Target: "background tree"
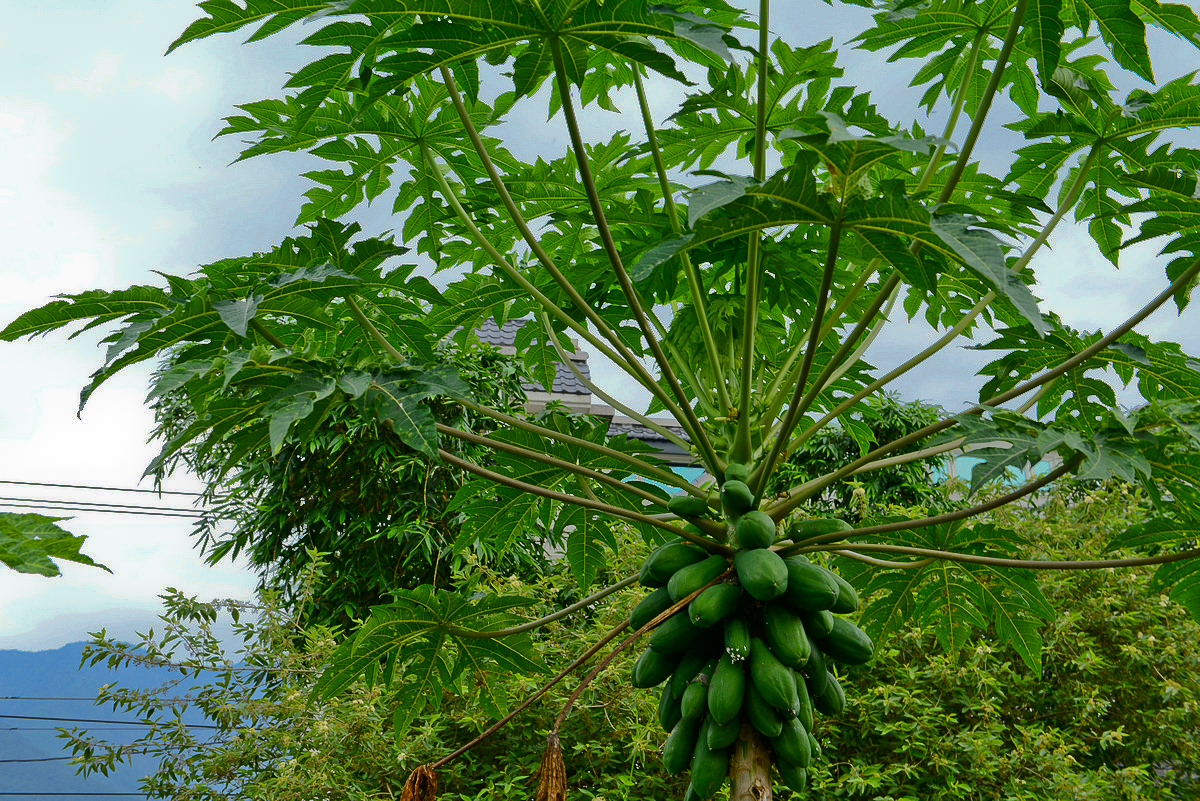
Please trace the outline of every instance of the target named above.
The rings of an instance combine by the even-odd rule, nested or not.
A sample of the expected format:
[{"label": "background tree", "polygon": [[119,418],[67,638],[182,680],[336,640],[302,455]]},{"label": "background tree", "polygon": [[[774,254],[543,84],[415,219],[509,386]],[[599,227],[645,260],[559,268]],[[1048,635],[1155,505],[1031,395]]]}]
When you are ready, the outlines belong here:
[{"label": "background tree", "polygon": [[[680,538],[646,559],[642,583],[667,586],[581,682],[549,729],[538,798],[562,798],[565,780],[560,733],[576,698],[610,662],[653,627],[633,682],[648,687],[672,675],[691,681],[689,701],[664,695],[664,719],[681,718],[663,752],[668,770],[691,768],[689,796],[711,797],[728,778],[733,801],[769,798],[773,781],[801,789],[817,748],[805,696],[828,717],[845,711],[844,668],[871,658],[872,640],[845,617],[858,607],[856,586],[810,562],[833,555],[868,600],[858,621],[878,640],[915,618],[950,652],[987,627],[1034,672],[1042,670],[1043,626],[1059,617],[1028,571],[1160,565],[1154,580],[1200,617],[1195,456],[1178,445],[1199,438],[1200,373],[1179,346],[1134,333],[1134,328],[1170,300],[1183,309],[1197,278],[1197,154],[1176,139],[1200,122],[1200,89],[1188,75],[1118,98],[1108,73],[1121,70],[1153,82],[1147,25],[1200,44],[1200,21],[1189,8],[1150,0],[886,4],[856,42],[910,60],[927,104],[947,112],[942,136],[886,119],[859,87],[843,85],[832,41],[796,47],[773,36],[768,0],[752,16],[719,2],[650,5],[640,0],[505,4],[435,0],[209,3],[173,46],[252,25],[259,39],[304,19],[317,23],[305,43],[326,49],[289,79],[285,97],[244,104],[223,131],[248,139],[245,157],[304,149],[332,166],[315,172],[298,220],[307,230],[268,252],[223,260],[167,284],[74,294],[22,315],[0,333],[11,340],[72,325],[109,326],[107,356],[82,398],[126,366],[171,355],[152,396],[184,387],[199,398],[235,386],[167,444],[156,465],[189,445],[234,464],[245,454],[308,440],[329,405],[356,402],[410,447],[473,475],[452,501],[465,518],[455,548],[486,539],[498,554],[548,530],[565,531],[567,564],[586,589],[622,550],[617,528],[629,525],[650,544]],[[495,675],[544,670],[527,633],[558,618],[512,622],[527,600],[424,586],[399,592],[336,651],[313,691],[328,700],[364,677],[385,687],[399,733],[446,688],[470,687],[495,714],[507,708]],[[544,385],[568,335],[615,363],[688,437],[675,437],[720,484],[720,495],[689,485],[634,443],[611,443],[593,422],[564,415],[533,423],[492,408],[432,353],[432,344],[485,318],[527,318],[517,340]],[[989,380],[968,410],[874,447],[844,466],[779,493],[768,492],[777,466],[826,428],[954,341],[990,335]],[[1164,288],[1110,332],[1078,332],[1038,309],[1031,263],[1066,216],[1075,215],[1114,264],[1124,246],[1158,238],[1166,261]],[[982,443],[970,488],[1056,453],[1062,466],[1006,494],[950,512],[849,527],[841,520],[801,520],[797,510],[847,476]],[[1095,559],[1047,558],[1010,527],[973,520],[1067,475],[1139,482],[1155,504],[1153,516],[1113,538]],[[571,145],[566,156],[521,161],[488,131],[543,87]],[[341,217],[392,189],[401,238],[451,278],[442,292],[420,276],[391,237],[367,237]],[[935,343],[884,371],[862,358],[898,306],[941,332]],[[1000,177],[990,174],[975,152],[1003,95],[1018,118],[1005,126],[1027,138]],[[642,131],[586,142],[576,106],[636,100]],[[666,125],[655,125],[646,94],[647,75],[688,83],[687,70],[699,80]],[[429,401],[442,396],[499,425],[489,436],[436,421]],[[446,759],[414,769],[401,795],[407,801],[431,799]],[[1109,368],[1146,401],[1128,413],[1101,373]],[[312,358],[323,353],[374,352],[378,362]],[[454,442],[492,450],[488,463],[457,452]],[[670,501],[661,484],[687,496]]]},{"label": "background tree", "polygon": [[[1196,643],[1200,627],[1155,589],[1152,569],[1044,574],[1039,583],[1049,599],[1068,611],[1046,631],[1042,673],[1035,673],[988,631],[951,654],[940,649],[931,630],[908,622],[868,668],[848,676],[849,700],[844,720],[827,722],[819,732],[825,751],[843,756],[813,771],[813,794],[825,798],[1030,799],[1050,797],[1092,801],[1189,798],[1200,773],[1200,748],[1193,737],[1200,713]],[[473,739],[491,720],[479,694],[450,692],[399,739],[391,728],[383,689],[358,680],[341,695],[314,706],[304,702],[336,641],[326,627],[299,624],[295,613],[268,600],[251,616],[239,605],[203,604],[171,594],[156,634],[128,644],[101,637],[90,644],[87,658],[136,668],[148,660],[189,670],[178,685],[147,692],[118,684],[102,689],[97,703],[145,716],[159,724],[127,749],[80,728],[67,737],[85,772],[113,769],[123,753],[150,752],[161,762],[142,783],[151,798],[293,801],[328,791],[352,799],[389,798],[401,790],[407,764],[434,760]],[[584,696],[579,715],[569,717],[561,736],[567,760],[567,797],[659,799],[682,792],[684,783],[661,770],[660,748],[667,733],[654,724],[657,703],[651,694],[623,692],[622,683],[634,657],[626,651]],[[1149,506],[1133,487],[1114,484],[1088,490],[1065,484],[1033,505],[994,514],[1045,551],[1084,555],[1143,518]],[[527,799],[539,761],[542,726],[566,701],[567,690],[558,686],[503,729],[447,766],[439,781],[443,800]],[[539,630],[533,646],[555,668],[565,664],[562,642],[593,645],[641,596],[632,588]],[[553,597],[572,591],[573,581],[566,572],[529,582],[491,574],[486,580],[494,592]],[[238,616],[238,650],[235,658],[210,634],[217,614]],[[531,676],[497,677],[502,694],[517,698],[537,687]],[[176,727],[174,720],[194,721],[199,707],[220,727],[215,732]],[[633,540],[623,550],[631,567],[646,550]],[[309,592],[319,592],[319,580],[302,582]]]}]

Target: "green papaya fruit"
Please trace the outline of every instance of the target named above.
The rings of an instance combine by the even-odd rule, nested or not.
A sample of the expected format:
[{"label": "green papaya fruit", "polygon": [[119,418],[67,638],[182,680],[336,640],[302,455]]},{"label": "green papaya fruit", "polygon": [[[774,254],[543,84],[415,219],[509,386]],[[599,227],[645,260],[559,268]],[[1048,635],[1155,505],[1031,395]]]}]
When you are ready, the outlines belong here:
[{"label": "green papaya fruit", "polygon": [[689,617],[694,625],[699,628],[710,628],[734,611],[741,605],[743,593],[740,585],[729,583],[719,583],[702,591],[688,606]]},{"label": "green papaya fruit", "polygon": [[698,719],[703,717],[707,712],[708,683],[706,678],[702,676],[688,685],[681,699],[681,712],[684,719]]},{"label": "green papaya fruit", "polygon": [[744,549],[755,549],[766,548],[774,543],[776,532],[776,527],[774,522],[766,513],[755,510],[744,513],[738,520],[735,526],[735,535],[738,545]]},{"label": "green papaya fruit", "polygon": [[844,692],[835,676],[827,673],[825,684],[822,692],[813,696],[813,701],[817,710],[827,715],[839,715],[845,710],[846,698]]},{"label": "green papaya fruit", "polygon": [[788,581],[783,597],[791,606],[799,611],[813,611],[829,609],[837,602],[839,589],[830,572],[812,563],[800,561],[793,557],[784,561]]},{"label": "green papaya fruit", "polygon": [[822,752],[818,743],[818,742],[809,729],[808,735],[810,750],[814,759],[819,759]]},{"label": "green papaya fruit", "polygon": [[793,671],[793,677],[795,681],[800,705],[797,717],[804,726],[806,730],[811,730],[814,723],[814,705],[805,680],[803,676],[798,671]]},{"label": "green papaya fruit", "polygon": [[769,704],[780,710],[785,717],[792,717],[799,713],[799,701],[791,669],[779,661],[763,640],[753,637],[750,661],[750,674],[754,685],[764,700]]},{"label": "green papaya fruit", "polygon": [[679,654],[667,654],[648,647],[633,664],[631,681],[635,688],[647,688],[659,685],[670,677],[679,662]]},{"label": "green papaya fruit", "polygon": [[803,792],[806,786],[807,778],[807,774],[806,769],[798,765],[781,760],[777,760],[775,766],[780,776],[781,782],[787,787],[798,794]]},{"label": "green papaya fruit", "polygon": [[772,600],[785,592],[789,578],[787,565],[777,553],[768,549],[742,550],[734,556],[734,564],[739,580],[746,591],[757,600],[764,601]]},{"label": "green papaya fruit", "polygon": [[686,789],[683,801],[704,801],[696,792],[690,781]]},{"label": "green papaya fruit", "polygon": [[736,480],[731,480],[724,483],[721,488],[720,495],[722,505],[729,518],[735,519],[755,508],[754,494],[744,482]]},{"label": "green papaya fruit", "polygon": [[670,774],[678,774],[687,768],[691,760],[700,729],[701,721],[697,719],[681,719],[669,735],[663,747],[662,758],[664,768]]},{"label": "green papaya fruit", "polygon": [[667,609],[673,604],[666,586],[663,586],[645,596],[635,607],[630,616],[630,626],[634,631],[641,628]]},{"label": "green papaya fruit", "polygon": [[782,718],[778,711],[764,700],[757,690],[753,681],[747,683],[745,695],[744,708],[747,719],[755,729],[768,738],[776,736],[782,731]]},{"label": "green papaya fruit", "polygon": [[701,671],[711,659],[708,647],[693,647],[684,653],[672,676],[670,685],[675,698],[680,698],[690,683]]},{"label": "green papaya fruit", "polygon": [[725,469],[723,478],[725,482],[732,481],[738,481],[744,483],[748,481],[750,474],[750,470],[748,466],[740,463],[731,462]]},{"label": "green papaya fruit", "polygon": [[841,519],[835,518],[822,518],[794,521],[790,525],[788,531],[790,539],[794,542],[799,542],[814,537],[819,537],[838,532],[852,530],[852,526]]},{"label": "green papaya fruit", "polygon": [[740,662],[749,658],[751,647],[751,634],[748,621],[741,617],[733,617],[726,620],[724,626],[724,642],[725,650],[734,662]]},{"label": "green papaya fruit", "polygon": [[834,571],[818,566],[820,570],[824,571],[834,583],[838,590],[838,600],[828,609],[835,614],[849,614],[857,610],[859,603],[858,593],[850,583]]},{"label": "green papaya fruit", "polygon": [[724,724],[719,724],[710,717],[707,735],[707,743],[710,749],[719,749],[731,747],[737,739],[740,732],[742,721],[741,715],[736,715],[733,719]]},{"label": "green papaya fruit", "polygon": [[800,615],[806,631],[813,638],[825,637],[832,631],[835,619],[833,614],[828,610],[802,611]]},{"label": "green papaya fruit", "polygon": [[700,561],[708,556],[707,552],[695,544],[676,539],[657,547],[645,560],[640,571],[639,580],[643,586],[655,588],[666,585],[672,576],[682,568]]},{"label": "green papaya fruit", "polygon": [[807,736],[807,731],[796,718],[783,721],[781,733],[770,740],[773,749],[779,758],[806,768],[811,763],[811,753]]},{"label": "green papaya fruit", "polygon": [[677,602],[703,587],[715,579],[728,568],[728,563],[724,557],[717,555],[711,555],[704,559],[681,569],[670,578],[667,586],[672,599]]},{"label": "green papaya fruit", "polygon": [[705,499],[689,494],[685,494],[671,497],[668,501],[667,508],[671,513],[681,517],[703,517],[709,515],[710,507]]},{"label": "green papaya fruit", "polygon": [[710,680],[707,700],[709,714],[717,725],[724,725],[735,719],[743,704],[747,682],[742,665],[734,662],[727,652],[719,660]]},{"label": "green papaya fruit", "polygon": [[666,683],[663,688],[658,709],[658,719],[664,731],[671,732],[682,717],[682,711],[680,701],[672,692],[671,683]]},{"label": "green papaya fruit", "polygon": [[821,694],[825,689],[828,672],[824,655],[818,646],[814,644],[811,651],[809,660],[802,669],[805,676],[808,689],[815,702],[816,696]]},{"label": "green papaya fruit", "polygon": [[834,619],[832,631],[826,636],[814,640],[827,657],[846,665],[861,665],[869,661],[873,654],[873,644],[868,635],[855,625],[841,617]]},{"label": "green papaya fruit", "polygon": [[712,797],[721,787],[728,773],[729,761],[729,749],[712,749],[707,745],[708,731],[712,724],[712,720],[706,720],[696,741],[690,766],[690,774],[691,784],[697,795],[704,799]]},{"label": "green papaya fruit", "polygon": [[782,604],[777,602],[764,607],[762,616],[764,637],[771,650],[782,663],[791,667],[801,666],[807,662],[811,651],[811,644],[800,618]]},{"label": "green papaya fruit", "polygon": [[693,626],[687,614],[680,611],[667,619],[651,632],[648,639],[649,649],[665,653],[681,653],[696,644],[698,634],[701,630]]}]

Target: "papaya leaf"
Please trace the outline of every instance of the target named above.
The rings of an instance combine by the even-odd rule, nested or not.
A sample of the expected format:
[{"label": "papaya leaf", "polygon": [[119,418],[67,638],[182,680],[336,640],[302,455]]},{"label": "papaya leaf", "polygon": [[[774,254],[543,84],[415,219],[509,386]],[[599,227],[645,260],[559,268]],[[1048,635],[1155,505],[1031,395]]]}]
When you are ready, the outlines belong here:
[{"label": "papaya leaf", "polygon": [[101,568],[107,572],[113,572],[79,551],[86,537],[74,535],[57,525],[61,521],[68,519],[37,514],[0,512],[0,563],[17,572],[35,574],[50,577],[61,575],[61,571],[53,560],[62,560]]}]

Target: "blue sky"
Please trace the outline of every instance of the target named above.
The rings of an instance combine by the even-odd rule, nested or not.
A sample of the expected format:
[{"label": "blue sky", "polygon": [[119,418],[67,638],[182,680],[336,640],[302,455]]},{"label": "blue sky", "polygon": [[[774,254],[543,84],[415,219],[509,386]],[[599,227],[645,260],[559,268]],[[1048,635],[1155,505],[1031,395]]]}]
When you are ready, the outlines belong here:
[{"label": "blue sky", "polygon": [[[304,28],[247,48],[237,35],[204,40],[163,58],[165,47],[195,15],[187,0],[79,0],[71,2],[4,3],[6,25],[0,33],[0,264],[0,318],[5,322],[57,292],[157,281],[151,270],[184,273],[208,261],[270,247],[289,232],[306,182],[297,175],[309,164],[304,156],[271,157],[230,166],[238,142],[211,139],[234,104],[275,95],[288,72],[312,56],[294,45]],[[147,372],[129,372],[105,386],[76,420],[77,391],[100,360],[94,338],[51,338],[0,345],[0,365],[9,385],[0,402],[0,479],[134,487],[154,449],[144,443],[152,418],[142,404]],[[114,570],[114,576],[69,564],[55,581],[6,573],[0,583],[0,648],[50,648],[103,626],[125,634],[153,619],[156,595],[169,585],[205,597],[248,597],[254,579],[238,566],[205,567],[191,549],[186,519],[80,514],[68,526],[91,537],[87,551]],[[1074,327],[1112,327],[1163,286],[1162,264],[1150,246],[1130,253],[1120,273],[1106,264],[1081,232],[1067,227],[1053,240],[1055,251],[1038,257],[1039,294]],[[961,380],[955,368],[983,362],[976,354],[954,347],[898,385],[905,395],[935,400],[952,409],[975,397],[975,382]],[[890,117],[941,127],[914,110],[917,92],[906,88],[906,68],[886,66],[877,56],[858,54],[845,59],[849,80],[862,77]],[[840,43],[851,31],[855,10],[816,3],[778,3],[771,27],[801,45],[832,35]],[[544,103],[537,99],[521,109],[502,131],[522,138],[516,152],[560,155],[566,138],[554,132],[529,134],[545,120]],[[1180,320],[1168,306],[1139,330],[1185,343],[1185,349],[1200,353],[1200,317],[1194,309]],[[897,325],[876,343],[868,359],[886,365],[902,359],[931,336],[923,326]],[[1160,82],[1200,65],[1200,51],[1158,36]],[[652,86],[656,117],[667,118],[682,95],[678,86]],[[586,121],[593,132],[636,127],[629,118],[598,112]],[[1012,138],[984,141],[984,157],[996,171]],[[593,368],[613,392],[636,404],[617,376],[594,360]],[[384,203],[363,217],[368,232],[391,228]],[[28,497],[39,490],[0,484],[0,495]],[[38,497],[85,497],[81,492],[43,488]],[[135,502],[175,506],[181,501],[144,496]],[[130,503],[129,497],[88,494],[88,499]],[[170,486],[185,490],[197,488],[183,475]]]}]

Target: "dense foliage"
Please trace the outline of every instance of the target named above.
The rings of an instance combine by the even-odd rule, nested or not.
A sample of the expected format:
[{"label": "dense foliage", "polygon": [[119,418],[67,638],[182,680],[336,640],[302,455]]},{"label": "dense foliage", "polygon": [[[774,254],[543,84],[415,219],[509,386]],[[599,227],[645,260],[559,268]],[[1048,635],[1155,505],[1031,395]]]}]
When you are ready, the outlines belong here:
[{"label": "dense foliage", "polygon": [[[303,231],[267,251],[220,261],[155,284],[64,296],[11,322],[0,334],[10,340],[71,327],[105,330],[106,358],[82,392],[82,402],[115,373],[147,360],[170,361],[153,385],[150,400],[183,391],[195,417],[165,444],[151,471],[187,450],[196,463],[216,460],[216,481],[249,457],[311,442],[332,409],[352,406],[414,450],[472,475],[450,502],[463,519],[453,549],[510,553],[557,531],[581,593],[625,561],[627,528],[649,544],[679,538],[643,562],[642,583],[669,590],[604,660],[616,659],[652,628],[632,682],[648,687],[679,676],[689,698],[663,703],[664,721],[679,713],[663,762],[692,773],[687,798],[714,796],[728,777],[734,801],[769,798],[775,783],[797,788],[849,754],[815,754],[814,734],[847,709],[838,666],[869,661],[875,640],[917,624],[952,654],[986,630],[1037,674],[1054,624],[1065,617],[1029,571],[1159,565],[1151,581],[1200,620],[1200,454],[1200,369],[1179,345],[1136,333],[1137,325],[1171,301],[1184,310],[1200,273],[1200,154],[1181,139],[1200,125],[1200,87],[1192,73],[1155,83],[1150,28],[1200,47],[1200,20],[1190,7],[1151,0],[851,0],[875,12],[853,44],[902,63],[946,126],[933,136],[919,122],[893,121],[845,74],[833,41],[791,42],[774,32],[806,19],[803,4],[759,2],[751,14],[719,0],[521,0],[209,0],[172,47],[248,27],[257,40],[304,21],[317,58],[291,75],[281,97],[243,104],[221,132],[245,140],[244,158],[300,150],[323,162],[298,212]],[[536,599],[473,592],[470,587],[397,589],[332,656],[313,689],[324,703],[364,679],[384,686],[399,734],[450,689],[474,693],[492,716],[507,710],[506,681],[547,670],[530,631],[559,619],[520,620]],[[536,381],[547,387],[571,337],[613,364],[651,400],[627,413],[687,451],[716,482],[692,487],[638,443],[612,438],[592,419],[567,414],[526,421],[483,399],[435,350],[487,319],[523,319],[516,343]],[[1075,218],[1114,266],[1129,245],[1159,242],[1160,291],[1108,332],[1077,331],[1038,304],[1034,266],[1064,221]],[[808,519],[801,509],[845,479],[966,447],[976,459],[969,494],[1021,466],[1054,461],[1050,474],[947,514],[902,513],[880,522]],[[1107,559],[1083,560],[1066,543],[1052,556],[1006,522],[971,522],[1066,475],[1138,484],[1153,506],[1149,517],[1097,546]],[[893,439],[871,443],[863,424],[866,401],[964,336],[995,355],[967,409]],[[778,468],[830,426],[846,430],[866,451],[807,480],[772,491]],[[874,366],[866,353],[897,314],[924,318],[939,338],[895,365]],[[505,119],[538,119],[545,103],[570,147],[521,159],[497,136]],[[537,798],[562,799],[567,779],[559,743],[570,700],[549,729]],[[386,194],[397,217],[394,235],[366,236],[349,215]],[[1000,124],[1027,140],[993,170],[980,161],[984,138]],[[447,757],[415,769],[402,790],[403,801],[430,801]],[[685,97],[661,125],[649,102],[650,81],[674,81]],[[433,408],[445,402],[488,420],[488,433],[438,421]],[[625,112],[620,132],[581,122],[580,106]],[[1145,402],[1129,410],[1118,403],[1117,384],[1133,387]],[[436,289],[416,263],[441,270],[448,283]],[[1118,97],[1116,75],[1145,85]],[[523,141],[560,141],[520,125]],[[661,411],[686,439],[645,414]],[[837,573],[812,564],[836,556]],[[860,593],[870,601],[851,624]]]},{"label": "dense foliage", "polygon": [[[1014,652],[985,634],[952,654],[939,651],[931,631],[906,625],[869,667],[845,675],[852,699],[844,720],[825,725],[818,733],[825,750],[843,756],[812,773],[819,797],[855,799],[971,799],[1105,801],[1189,798],[1200,770],[1200,744],[1193,735],[1200,723],[1200,656],[1194,647],[1200,628],[1151,586],[1152,570],[1043,574],[1043,591],[1067,612],[1047,630],[1042,672],[1029,671]],[[296,629],[292,614],[270,605],[241,620],[241,651],[229,661],[206,632],[222,605],[199,604],[169,595],[163,627],[132,647],[101,638],[91,645],[92,658],[178,664],[206,670],[156,694],[106,687],[98,703],[147,714],[161,724],[135,747],[161,757],[159,770],[143,782],[151,798],[298,801],[325,793],[349,799],[387,798],[401,786],[409,768],[455,749],[488,725],[491,715],[476,693],[447,693],[440,709],[423,716],[399,739],[390,728],[390,710],[380,689],[357,681],[342,695],[312,707],[304,699],[335,643],[321,626]],[[568,797],[653,801],[683,790],[680,781],[660,771],[658,752],[666,733],[657,728],[653,694],[630,694],[622,688],[633,658],[624,654],[587,693],[560,733],[569,768]],[[537,767],[546,721],[564,702],[566,691],[556,689],[441,774],[442,799],[527,799]],[[1087,492],[1066,488],[1006,517],[1014,527],[1052,551],[1084,554],[1141,517],[1146,506],[1122,485]],[[642,593],[632,588],[597,608],[548,626],[534,645],[556,669],[564,660],[562,644],[589,646],[622,617]],[[571,590],[570,574],[560,573],[532,586],[510,579],[489,578],[493,591],[553,597]],[[96,735],[77,730],[70,739],[89,771],[114,766],[113,754]],[[201,708],[223,728],[216,735],[166,725]],[[535,690],[538,681],[514,675],[500,682],[502,692],[517,697]],[[177,700],[183,687],[194,684],[190,713]]]},{"label": "dense foliage", "polygon": [[[465,474],[405,445],[392,430],[354,403],[329,404],[304,441],[288,440],[274,453],[268,446],[242,454],[231,470],[223,464],[227,454],[210,454],[194,447],[186,447],[174,458],[203,480],[211,513],[196,527],[197,544],[211,564],[241,555],[260,575],[259,589],[275,591],[287,608],[304,608],[310,622],[346,626],[368,615],[371,606],[386,602],[391,590],[427,584],[442,587],[462,555],[452,548],[459,535],[458,514],[449,506]],[[439,355],[462,376],[475,395],[510,414],[524,414],[521,366],[490,348],[469,341],[461,348],[439,348]],[[157,438],[168,442],[206,413],[206,406],[238,394],[225,386],[220,392],[189,397],[180,391],[170,393],[156,404]],[[516,570],[541,570],[546,560],[543,542],[523,542],[509,552],[495,554],[484,539],[473,543],[474,557],[485,564]],[[494,428],[488,420],[441,401],[430,406],[438,422],[486,433]],[[300,604],[301,582],[315,553],[321,556],[327,577],[318,596]],[[458,450],[486,460],[477,447]],[[174,465],[159,465],[160,474]]]}]

